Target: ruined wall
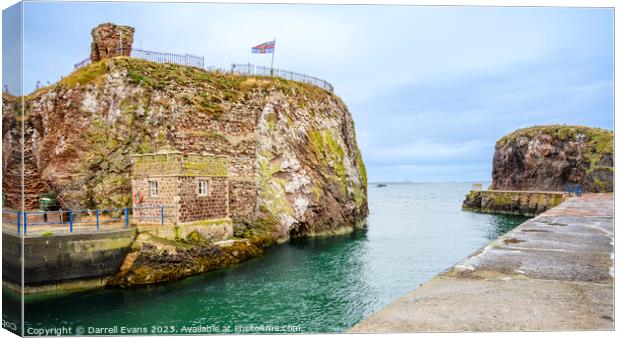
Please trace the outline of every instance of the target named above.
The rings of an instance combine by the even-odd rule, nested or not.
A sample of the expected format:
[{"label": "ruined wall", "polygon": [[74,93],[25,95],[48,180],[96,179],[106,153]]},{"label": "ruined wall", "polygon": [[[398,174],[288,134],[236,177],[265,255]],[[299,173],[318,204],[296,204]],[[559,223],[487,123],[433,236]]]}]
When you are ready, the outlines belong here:
[{"label": "ruined wall", "polygon": [[135,30],[133,27],[116,25],[111,23],[104,23],[94,28],[91,32],[93,40],[91,46],[91,51],[90,58],[93,63],[101,60],[118,56],[130,56],[133,42],[133,35]]}]

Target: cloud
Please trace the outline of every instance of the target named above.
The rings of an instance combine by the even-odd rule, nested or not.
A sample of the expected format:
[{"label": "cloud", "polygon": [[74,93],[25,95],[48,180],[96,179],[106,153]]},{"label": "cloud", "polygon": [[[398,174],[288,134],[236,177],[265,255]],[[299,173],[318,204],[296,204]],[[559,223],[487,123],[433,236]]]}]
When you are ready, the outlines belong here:
[{"label": "cloud", "polygon": [[417,139],[407,142],[400,142],[396,144],[384,145],[377,147],[373,147],[368,151],[364,153],[364,159],[371,164],[385,164],[389,163],[398,164],[424,164],[443,163],[447,164],[455,162],[459,163],[466,159],[477,158],[478,154],[487,152],[482,152],[485,143],[479,140],[472,140],[464,142],[455,142],[424,139]]},{"label": "cloud", "polygon": [[368,165],[369,176],[389,180],[411,179],[416,181],[435,180],[488,179],[495,140],[517,128],[538,124],[561,123],[595,126],[611,129],[613,125],[613,10],[601,8],[539,8],[431,6],[349,6],[214,4],[186,3],[30,3],[26,4],[25,79],[26,92],[32,89],[36,80],[55,81],[72,70],[72,64],[88,56],[91,28],[102,22],[110,21],[136,26],[135,45],[147,49],[204,55],[208,66],[229,67],[231,62],[252,62],[268,66],[271,56],[248,54],[250,46],[277,38],[275,66],[312,75],[331,82],[353,114],[361,150]]}]

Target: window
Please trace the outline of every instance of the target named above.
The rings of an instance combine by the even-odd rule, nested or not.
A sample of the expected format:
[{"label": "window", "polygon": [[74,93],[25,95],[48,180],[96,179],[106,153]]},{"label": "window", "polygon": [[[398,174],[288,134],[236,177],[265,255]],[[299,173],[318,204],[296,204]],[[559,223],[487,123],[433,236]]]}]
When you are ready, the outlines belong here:
[{"label": "window", "polygon": [[208,196],[208,181],[206,180],[199,180],[198,183],[198,195],[201,196]]},{"label": "window", "polygon": [[149,188],[150,196],[153,197],[154,197],[158,196],[158,182],[156,181],[149,181]]}]

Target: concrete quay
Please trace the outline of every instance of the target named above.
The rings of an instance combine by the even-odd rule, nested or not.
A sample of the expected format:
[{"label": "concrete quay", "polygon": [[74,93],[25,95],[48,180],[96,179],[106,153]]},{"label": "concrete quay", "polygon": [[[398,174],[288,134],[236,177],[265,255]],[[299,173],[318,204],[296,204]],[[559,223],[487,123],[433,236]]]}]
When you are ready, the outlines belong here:
[{"label": "concrete quay", "polygon": [[402,297],[353,327],[349,333],[373,333],[439,331],[521,331],[614,330],[613,286],[614,280],[614,216],[613,194],[587,194],[579,198],[569,198],[561,204],[526,222],[480,249],[462,261],[432,279],[414,291]]}]

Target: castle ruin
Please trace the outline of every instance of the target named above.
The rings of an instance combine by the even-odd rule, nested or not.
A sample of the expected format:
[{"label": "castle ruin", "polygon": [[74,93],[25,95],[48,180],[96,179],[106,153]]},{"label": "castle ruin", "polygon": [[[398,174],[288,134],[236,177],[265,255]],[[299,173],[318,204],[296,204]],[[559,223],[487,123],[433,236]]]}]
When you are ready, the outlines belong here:
[{"label": "castle ruin", "polygon": [[116,25],[111,23],[103,23],[92,29],[91,33],[93,40],[91,46],[91,51],[90,58],[92,63],[117,56],[130,56],[133,42],[133,36],[135,29],[129,26]]}]

